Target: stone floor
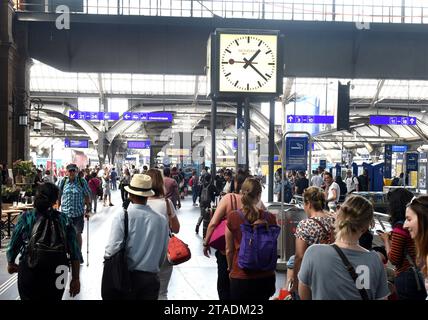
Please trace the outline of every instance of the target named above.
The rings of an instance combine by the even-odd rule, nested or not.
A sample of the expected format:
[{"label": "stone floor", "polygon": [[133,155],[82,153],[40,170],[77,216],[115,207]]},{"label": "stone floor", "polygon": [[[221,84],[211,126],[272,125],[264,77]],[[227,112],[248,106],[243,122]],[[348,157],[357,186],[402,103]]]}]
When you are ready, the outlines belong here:
[{"label": "stone floor", "polygon": [[[208,258],[203,255],[202,238],[202,227],[199,235],[195,234],[195,225],[200,213],[199,208],[193,206],[189,195],[182,203],[182,207],[178,212],[178,217],[181,225],[181,229],[178,235],[184,242],[188,243],[192,253],[192,259],[174,268],[170,283],[168,296],[170,300],[214,300],[218,299],[216,287],[217,275],[217,268],[215,256]],[[86,262],[81,267],[80,277],[81,283],[81,291],[79,295],[70,299],[67,288],[62,299],[71,300],[101,300],[101,281],[104,250],[110,231],[112,215],[121,209],[120,191],[112,191],[112,202],[116,205],[112,207],[104,207],[99,203],[98,212],[91,217],[89,222],[89,249],[88,246],[88,223],[85,224],[82,253]],[[10,276],[6,270],[5,241],[0,251],[0,300],[15,300],[19,299],[16,274]],[[277,293],[284,282],[284,273],[277,272]]]}]

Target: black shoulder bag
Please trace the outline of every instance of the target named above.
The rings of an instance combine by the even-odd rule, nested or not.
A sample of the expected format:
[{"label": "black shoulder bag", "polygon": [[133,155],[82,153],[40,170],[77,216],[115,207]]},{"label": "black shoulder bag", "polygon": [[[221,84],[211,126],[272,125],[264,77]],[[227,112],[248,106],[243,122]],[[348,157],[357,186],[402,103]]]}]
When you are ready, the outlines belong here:
[{"label": "black shoulder bag", "polygon": [[124,216],[124,238],[120,250],[112,256],[105,259],[102,279],[101,294],[103,300],[122,300],[127,298],[131,290],[130,273],[128,269],[127,260],[126,248],[128,233],[128,214],[125,209]]},{"label": "black shoulder bag", "polygon": [[[355,283],[358,277],[354,268],[349,261],[343,252],[337,245],[334,244],[330,245],[334,248],[339,255],[343,262],[346,267],[347,270],[351,276],[354,282]],[[360,294],[362,298],[362,300],[370,300],[367,292],[363,287],[362,289],[358,289]]]}]

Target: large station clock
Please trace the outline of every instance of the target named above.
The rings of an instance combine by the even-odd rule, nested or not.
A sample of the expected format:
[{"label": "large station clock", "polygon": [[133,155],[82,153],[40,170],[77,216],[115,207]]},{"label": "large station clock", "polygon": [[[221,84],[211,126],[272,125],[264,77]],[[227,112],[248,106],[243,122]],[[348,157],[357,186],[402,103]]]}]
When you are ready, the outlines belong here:
[{"label": "large station clock", "polygon": [[263,31],[259,30],[243,31],[236,30],[218,29],[214,35],[211,46],[211,66],[212,96],[220,98],[223,97],[258,96],[263,97],[275,96],[282,92],[282,67],[281,46],[279,42],[279,33],[276,31]]}]

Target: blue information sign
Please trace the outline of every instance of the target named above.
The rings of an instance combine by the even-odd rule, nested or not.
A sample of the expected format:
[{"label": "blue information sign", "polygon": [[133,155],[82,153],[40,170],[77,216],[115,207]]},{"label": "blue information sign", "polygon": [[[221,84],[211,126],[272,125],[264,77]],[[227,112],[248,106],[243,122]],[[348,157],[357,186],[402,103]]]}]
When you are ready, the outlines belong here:
[{"label": "blue information sign", "polygon": [[[233,139],[232,144],[232,148],[233,150],[237,150],[238,144],[238,143],[237,139]],[[250,142],[249,145],[249,150],[256,150],[256,144]]]},{"label": "blue information sign", "polygon": [[370,116],[370,119],[369,124],[372,125],[416,125],[417,121],[416,117],[396,116],[379,116],[375,115],[377,116]]},{"label": "blue information sign", "polygon": [[392,174],[392,152],[393,154],[392,148],[393,146],[389,144],[387,144],[386,146],[385,144],[384,163],[384,177],[387,178],[391,178]]},{"label": "blue information sign", "polygon": [[403,153],[408,151],[408,146],[406,145],[392,145],[392,152],[398,152]]},{"label": "blue information sign", "polygon": [[320,160],[319,163],[319,167],[324,168],[322,169],[326,169],[326,160],[324,159],[325,160]]},{"label": "blue information sign", "polygon": [[151,146],[150,140],[144,140],[140,141],[128,141],[127,144],[128,149],[150,149],[150,144]]},{"label": "blue information sign", "polygon": [[286,170],[290,170],[305,171],[307,170],[308,146],[308,137],[287,137],[286,140]]},{"label": "blue information sign", "polygon": [[416,153],[407,153],[406,156],[406,170],[407,172],[414,171],[418,171],[418,154]]},{"label": "blue information sign", "polygon": [[126,112],[124,113],[123,114],[123,120],[128,121],[143,121],[162,122],[172,122],[173,117],[171,113],[152,113],[132,112]]},{"label": "blue information sign", "polygon": [[73,111],[69,111],[69,119],[72,120],[80,120],[97,121],[106,120],[111,121],[115,121],[119,120],[119,113],[117,112],[93,112]]},{"label": "blue information sign", "polygon": [[64,144],[65,148],[89,148],[89,141],[87,140],[74,140],[66,138],[64,141]]},{"label": "blue information sign", "polygon": [[287,115],[287,123],[291,123],[312,124],[333,124],[334,122],[334,116],[322,115]]}]

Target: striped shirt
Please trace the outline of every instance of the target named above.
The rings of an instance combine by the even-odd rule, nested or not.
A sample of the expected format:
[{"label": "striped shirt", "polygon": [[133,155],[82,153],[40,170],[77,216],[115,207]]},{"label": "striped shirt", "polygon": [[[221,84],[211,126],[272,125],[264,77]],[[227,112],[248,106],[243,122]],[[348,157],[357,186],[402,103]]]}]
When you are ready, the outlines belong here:
[{"label": "striped shirt", "polygon": [[82,216],[84,213],[84,203],[85,196],[90,196],[90,190],[87,183],[85,179],[83,179],[76,177],[72,183],[69,178],[65,178],[65,183],[62,191],[61,204],[61,211],[69,217],[73,218]]},{"label": "striped shirt", "polygon": [[391,233],[391,248],[388,257],[390,261],[396,268],[396,275],[408,270],[411,266],[405,254],[405,248],[407,248],[407,252],[415,263],[416,259],[416,251],[414,241],[412,240],[408,230],[404,229],[402,222],[397,222],[394,226]]},{"label": "striped shirt", "polygon": [[[7,261],[10,263],[15,262],[16,257],[21,253],[20,261],[23,261],[26,256],[27,245],[29,241],[33,227],[37,219],[41,217],[41,214],[37,214],[35,210],[27,211],[20,215],[11,238],[7,251]],[[76,232],[69,218],[64,213],[58,212],[59,216],[59,222],[64,231],[70,256],[70,260],[81,260],[81,251],[80,251],[76,236]]]}]

